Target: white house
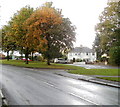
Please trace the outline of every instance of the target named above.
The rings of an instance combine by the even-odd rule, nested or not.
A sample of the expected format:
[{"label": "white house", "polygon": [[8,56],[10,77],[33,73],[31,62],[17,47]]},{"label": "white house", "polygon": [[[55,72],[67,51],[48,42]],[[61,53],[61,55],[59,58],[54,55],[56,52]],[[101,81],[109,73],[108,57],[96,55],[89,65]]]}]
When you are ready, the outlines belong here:
[{"label": "white house", "polygon": [[96,52],[94,50],[87,47],[80,46],[80,47],[73,48],[68,54],[68,59],[69,61],[74,59],[77,60],[77,59],[81,60],[85,60],[87,62],[92,62],[96,60]]}]

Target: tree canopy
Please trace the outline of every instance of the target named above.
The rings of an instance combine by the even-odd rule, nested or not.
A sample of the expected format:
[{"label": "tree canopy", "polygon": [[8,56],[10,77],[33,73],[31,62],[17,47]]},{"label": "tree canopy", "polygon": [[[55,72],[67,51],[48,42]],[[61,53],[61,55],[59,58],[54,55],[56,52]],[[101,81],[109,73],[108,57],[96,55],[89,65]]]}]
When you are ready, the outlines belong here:
[{"label": "tree canopy", "polygon": [[4,27],[3,25],[2,32],[2,39],[1,37],[2,42],[1,47],[2,45],[2,51],[7,52],[7,60],[9,60],[9,53],[10,51],[14,51],[16,49],[16,45],[15,42],[14,42],[12,37],[11,36],[11,29],[10,25],[5,25]]},{"label": "tree canopy", "polygon": [[49,65],[50,63],[50,59],[57,57],[60,57],[62,50],[64,50],[66,48],[70,48],[72,45],[72,41],[76,40],[75,39],[74,27],[72,26],[70,20],[66,18],[63,18],[61,14],[61,10],[55,9],[56,8],[52,7],[52,3],[46,3],[46,4],[42,6],[43,7],[37,9],[30,17],[26,22],[27,29],[28,31],[28,35],[27,33],[28,38],[26,39],[31,39],[34,45],[35,43],[37,47],[38,52],[39,50],[47,60],[47,64]]},{"label": "tree canopy", "polygon": [[21,8],[19,12],[18,10],[17,13],[15,13],[9,22],[10,26],[12,29],[11,34],[13,35],[11,35],[13,39],[13,42],[14,40],[16,44],[22,52],[23,49],[25,54],[26,59],[26,63],[28,63],[28,59],[27,61],[28,57],[28,53],[29,54],[31,49],[29,48],[31,48],[28,44],[32,43],[30,42],[28,43],[26,39],[27,30],[26,29],[24,24],[25,22],[30,16],[33,12],[33,8],[29,7],[31,6],[28,6]]},{"label": "tree canopy", "polygon": [[[26,59],[28,59],[28,55],[33,51],[42,53],[42,54],[47,60],[47,64],[50,65],[50,60],[54,58],[59,57],[62,55],[62,52],[70,48],[72,48],[73,44],[73,43],[75,40],[75,25],[74,27],[69,19],[70,18],[64,18],[60,9],[56,9],[55,7],[52,7],[52,2],[47,2],[44,4],[39,8],[38,7],[35,11],[34,9],[28,6],[24,7],[13,16],[9,22],[9,24],[11,28],[11,36],[13,39],[13,40],[18,47],[22,47],[18,49],[24,49],[24,54],[25,52]],[[28,61],[27,62],[28,64]]]},{"label": "tree canopy", "polygon": [[[107,53],[109,56],[110,49],[114,47],[119,47],[120,45],[120,34],[119,36],[120,32],[120,2],[109,2],[107,7],[106,7],[102,13],[99,18],[100,22],[97,24],[95,29],[96,31],[96,38],[94,44],[95,49],[100,52],[102,53],[100,54]],[[111,56],[110,58],[112,58]]]}]

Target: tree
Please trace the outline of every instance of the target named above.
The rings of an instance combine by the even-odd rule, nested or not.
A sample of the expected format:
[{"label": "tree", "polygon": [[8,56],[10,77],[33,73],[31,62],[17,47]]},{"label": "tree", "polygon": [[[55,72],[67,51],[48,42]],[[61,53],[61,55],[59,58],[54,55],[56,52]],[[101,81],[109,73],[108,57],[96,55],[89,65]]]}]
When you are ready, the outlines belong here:
[{"label": "tree", "polygon": [[67,48],[69,48],[74,44],[71,42],[75,40],[75,34],[74,30],[75,30],[74,26],[73,26],[68,18],[63,18],[61,14],[61,10],[57,9],[56,10],[53,6],[52,8],[52,2],[47,2],[40,8],[36,10],[26,22],[26,23],[28,30],[28,39],[31,38],[35,41],[32,42],[37,45],[37,50],[40,51],[47,60],[47,64],[50,65],[50,61],[51,59],[56,57],[60,57],[63,50]]},{"label": "tree", "polygon": [[119,28],[119,13],[120,15],[119,11],[118,7],[119,9],[119,3],[117,2],[110,2],[112,3],[108,3],[108,5],[104,10],[100,16],[100,23],[97,24],[96,29],[97,34],[101,35],[100,36],[101,41],[100,39],[101,48],[104,50],[105,50],[107,46],[107,49],[112,46],[113,42],[116,38],[114,35],[115,34],[115,30]]},{"label": "tree", "polygon": [[94,48],[97,53],[97,59],[101,61],[101,55],[103,54],[100,44],[100,35],[98,34],[97,33],[94,41],[93,48],[93,50]]},{"label": "tree", "polygon": [[[104,10],[100,16],[99,18],[101,19],[99,19],[100,21],[101,22],[96,25],[96,34],[99,35],[99,49],[103,50],[102,51],[102,53],[107,53],[109,56],[111,48],[118,46],[120,46],[120,36],[119,38],[120,28],[119,30],[120,26],[120,14],[119,10],[120,6],[120,2],[111,2],[109,3],[108,4],[108,5]],[[95,46],[96,46],[95,42],[94,45]],[[111,56],[110,58],[112,58]]]},{"label": "tree", "polygon": [[75,27],[71,25],[71,23],[69,19],[67,18],[63,18],[62,21],[62,23],[58,25],[54,25],[53,28],[49,30],[50,31],[46,33],[51,36],[49,37],[51,38],[47,38],[49,42],[49,50],[45,51],[42,52],[45,58],[49,57],[48,56],[48,54],[50,59],[55,58],[61,57],[63,52],[64,52],[69,49],[72,48],[73,44],[73,41],[75,41],[75,34],[74,30],[75,32]]},{"label": "tree", "polygon": [[33,12],[33,8],[28,7],[30,6],[25,6],[27,7],[24,7],[19,11],[15,14],[14,15],[10,22],[9,22],[12,28],[12,32],[10,33],[12,33],[12,37],[13,37],[15,42],[19,48],[20,49],[22,50],[20,51],[25,53],[26,63],[27,65],[28,63],[28,55],[30,54],[31,50],[30,48],[33,48],[28,45],[33,43],[29,41],[27,41],[26,37],[27,31],[25,26],[24,23],[30,16]]},{"label": "tree", "polygon": [[115,46],[117,47],[113,47],[111,48],[109,53],[110,57],[109,62],[113,65],[115,65],[120,66],[120,46]]},{"label": "tree", "polygon": [[0,29],[0,49],[2,49],[2,29]]},{"label": "tree", "polygon": [[4,27],[3,25],[2,32],[2,51],[7,52],[7,59],[9,62],[9,53],[10,51],[14,51],[16,48],[15,42],[14,42],[12,37],[11,36],[11,26],[9,25],[5,25]]}]

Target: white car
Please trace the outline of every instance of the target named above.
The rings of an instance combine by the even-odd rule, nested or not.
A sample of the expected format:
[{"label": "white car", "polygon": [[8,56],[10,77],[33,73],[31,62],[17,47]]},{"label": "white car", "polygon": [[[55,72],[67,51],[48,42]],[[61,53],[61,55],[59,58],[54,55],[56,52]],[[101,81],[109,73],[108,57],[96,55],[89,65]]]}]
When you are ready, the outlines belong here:
[{"label": "white car", "polygon": [[62,58],[55,58],[54,61],[54,63],[68,63],[68,61]]}]

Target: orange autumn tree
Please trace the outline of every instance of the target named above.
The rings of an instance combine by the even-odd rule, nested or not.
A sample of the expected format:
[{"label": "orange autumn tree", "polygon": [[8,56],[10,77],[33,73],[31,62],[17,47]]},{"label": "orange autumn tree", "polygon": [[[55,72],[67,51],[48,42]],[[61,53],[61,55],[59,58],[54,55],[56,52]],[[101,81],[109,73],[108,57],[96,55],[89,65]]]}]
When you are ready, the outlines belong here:
[{"label": "orange autumn tree", "polygon": [[29,43],[35,44],[33,45],[36,46],[36,50],[41,52],[47,60],[47,64],[50,65],[50,59],[52,59],[51,50],[51,42],[53,37],[51,33],[49,33],[53,30],[54,26],[60,25],[62,22],[62,18],[61,11],[56,9],[52,7],[52,2],[49,2],[45,3],[42,7],[37,9],[30,17],[31,18],[28,18],[24,24],[25,24],[27,32],[26,37],[26,44],[27,42],[30,47]]}]

